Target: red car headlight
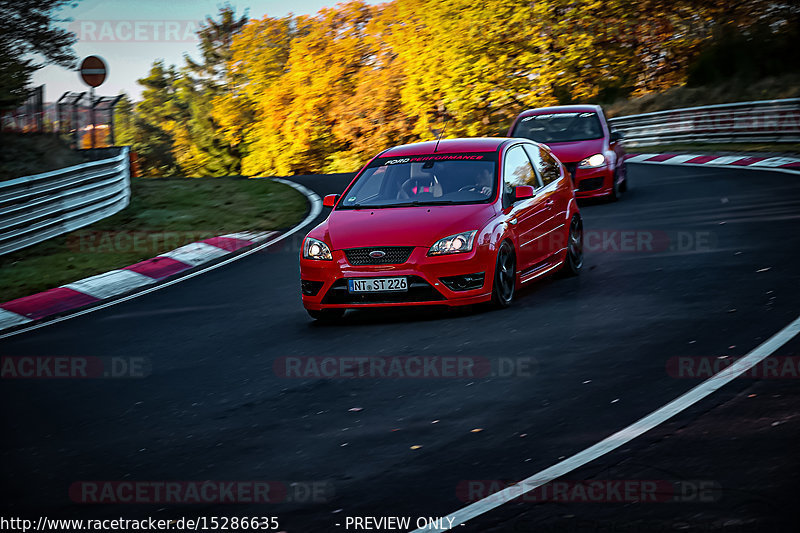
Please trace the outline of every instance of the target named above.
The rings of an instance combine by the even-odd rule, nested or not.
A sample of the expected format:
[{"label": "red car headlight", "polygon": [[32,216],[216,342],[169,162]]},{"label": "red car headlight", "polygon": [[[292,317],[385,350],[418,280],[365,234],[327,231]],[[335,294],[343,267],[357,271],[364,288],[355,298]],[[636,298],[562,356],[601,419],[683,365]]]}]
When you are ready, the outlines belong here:
[{"label": "red car headlight", "polygon": [[303,259],[322,260],[332,260],[332,255],[329,247],[323,242],[313,238],[307,237],[304,242],[303,247]]},{"label": "red car headlight", "polygon": [[470,252],[473,248],[475,236],[477,231],[473,230],[452,235],[439,240],[431,247],[428,253],[429,256],[437,255],[441,255]]},{"label": "red car headlight", "polygon": [[604,155],[599,153],[591,156],[582,160],[579,164],[579,168],[595,168],[603,166],[606,162],[606,159]]}]

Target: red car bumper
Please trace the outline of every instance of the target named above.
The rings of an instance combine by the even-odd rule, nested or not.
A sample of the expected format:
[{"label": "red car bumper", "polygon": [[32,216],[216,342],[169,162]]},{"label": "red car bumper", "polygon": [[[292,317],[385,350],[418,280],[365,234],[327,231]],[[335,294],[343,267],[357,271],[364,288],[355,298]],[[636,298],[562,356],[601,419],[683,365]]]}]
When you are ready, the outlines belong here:
[{"label": "red car bumper", "polygon": [[576,198],[591,198],[609,196],[613,191],[614,170],[608,166],[596,169],[587,169],[577,168],[574,177],[576,193],[575,194]]},{"label": "red car bumper", "polygon": [[[303,306],[309,310],[317,310],[338,308],[387,307],[427,305],[439,305],[454,306],[474,304],[491,299],[492,281],[494,277],[495,257],[489,250],[488,246],[478,246],[470,253],[439,256],[427,256],[428,248],[416,246],[405,263],[393,265],[351,265],[342,250],[332,251],[333,260],[327,261],[301,259],[300,264]],[[347,282],[348,278],[394,277],[406,276],[409,282],[407,292],[350,294]],[[469,287],[459,291],[458,281],[462,281],[461,287]],[[477,281],[482,273],[482,282]]]}]

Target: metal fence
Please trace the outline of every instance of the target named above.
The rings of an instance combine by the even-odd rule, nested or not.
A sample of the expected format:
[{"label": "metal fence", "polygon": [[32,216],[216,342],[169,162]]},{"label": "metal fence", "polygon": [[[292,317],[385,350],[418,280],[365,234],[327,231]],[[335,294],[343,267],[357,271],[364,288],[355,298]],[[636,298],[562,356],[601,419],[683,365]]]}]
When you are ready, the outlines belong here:
[{"label": "metal fence", "polygon": [[22,104],[15,108],[0,110],[0,131],[19,133],[58,133],[69,136],[74,149],[109,146],[115,146],[115,134],[114,129],[115,109],[122,96],[100,96],[92,99],[89,92],[65,92],[55,103],[45,102],[45,85],[30,89],[28,96]]},{"label": "metal fence", "polygon": [[687,108],[620,117],[608,120],[613,127],[624,134],[626,146],[631,147],[690,142],[713,143],[765,142],[769,143],[800,142],[800,98],[736,103]]},{"label": "metal fence", "polygon": [[17,108],[6,110],[0,113],[0,131],[23,132],[45,132],[45,119],[44,84],[29,90],[28,95],[24,102]]},{"label": "metal fence", "polygon": [[12,252],[88,225],[118,212],[127,206],[130,200],[130,176],[128,147],[116,148],[117,154],[112,157],[89,162],[51,172],[0,182],[0,255]]},{"label": "metal fence", "polygon": [[112,97],[95,97],[93,101],[89,92],[65,92],[55,104],[57,119],[53,130],[70,136],[73,148],[77,149],[107,146],[114,146],[115,142],[114,124],[115,112],[115,107],[122,97],[121,95]]}]

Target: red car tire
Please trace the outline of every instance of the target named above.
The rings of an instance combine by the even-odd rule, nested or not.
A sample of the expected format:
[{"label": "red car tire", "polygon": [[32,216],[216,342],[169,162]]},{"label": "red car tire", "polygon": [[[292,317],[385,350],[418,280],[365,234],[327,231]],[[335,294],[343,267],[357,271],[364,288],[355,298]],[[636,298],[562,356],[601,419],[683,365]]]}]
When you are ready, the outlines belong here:
[{"label": "red car tire", "polygon": [[492,295],[492,302],[496,307],[503,308],[510,306],[512,304],[516,287],[516,255],[513,247],[508,241],[504,241],[498,250],[495,271]]}]

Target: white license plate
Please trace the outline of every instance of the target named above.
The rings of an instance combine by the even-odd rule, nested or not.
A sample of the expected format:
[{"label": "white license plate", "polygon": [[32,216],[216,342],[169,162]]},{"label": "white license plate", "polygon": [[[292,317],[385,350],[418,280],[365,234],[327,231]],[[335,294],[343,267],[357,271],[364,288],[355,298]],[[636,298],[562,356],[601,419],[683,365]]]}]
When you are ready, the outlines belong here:
[{"label": "white license plate", "polygon": [[350,293],[392,292],[406,292],[408,289],[407,277],[391,277],[389,278],[376,278],[354,279],[348,279],[348,287]]}]

